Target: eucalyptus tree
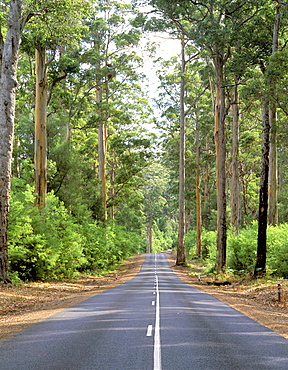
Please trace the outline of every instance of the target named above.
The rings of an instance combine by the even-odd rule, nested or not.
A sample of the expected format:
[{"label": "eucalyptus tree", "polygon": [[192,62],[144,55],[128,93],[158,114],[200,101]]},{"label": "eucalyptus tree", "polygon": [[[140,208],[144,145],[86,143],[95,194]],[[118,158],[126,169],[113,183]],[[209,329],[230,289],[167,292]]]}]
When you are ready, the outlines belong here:
[{"label": "eucalyptus tree", "polygon": [[[114,113],[109,122],[109,136],[107,158],[107,181],[108,185],[107,200],[107,209],[111,219],[119,219],[119,215],[123,204],[131,201],[135,203],[135,199],[133,193],[137,193],[142,186],[144,180],[143,179],[146,169],[154,158],[153,147],[156,143],[155,134],[147,132],[147,129],[143,126],[151,124],[151,117],[152,113],[149,107],[149,103],[143,96],[139,88],[137,98],[133,93],[128,85],[126,90],[123,85],[121,94],[116,98],[117,93],[110,102],[114,104]],[[126,92],[123,96],[124,90]]]},{"label": "eucalyptus tree", "polygon": [[22,13],[22,8],[23,4],[21,0],[10,2],[7,24],[7,29],[6,38],[4,42],[3,29],[6,25],[1,24],[1,35],[0,39],[1,47],[1,64],[0,87],[0,131],[1,135],[0,152],[0,170],[1,174],[0,179],[0,229],[0,282],[5,283],[10,282],[8,271],[8,244],[7,235],[11,180],[11,170],[14,126],[15,104],[17,81],[17,69],[19,49],[23,24]]},{"label": "eucalyptus tree", "polygon": [[[176,167],[176,161],[181,162],[179,161],[180,153],[176,154],[175,149],[180,136],[179,128],[180,96],[180,86],[184,81],[184,100],[182,95],[184,108],[182,113],[185,119],[184,128],[186,150],[184,155],[185,161],[185,218],[184,216],[186,233],[190,227],[196,227],[197,240],[196,245],[196,253],[199,257],[202,253],[201,228],[202,230],[201,202],[202,194],[200,182],[206,161],[204,158],[204,148],[212,135],[209,129],[211,126],[211,100],[207,85],[208,80],[205,74],[206,66],[204,62],[199,62],[196,57],[198,54],[194,47],[188,44],[185,47],[185,71],[181,73],[181,59],[183,63],[183,57],[173,58],[169,61],[163,62],[158,72],[161,82],[159,98],[157,101],[162,112],[163,122],[159,123],[159,128],[162,129],[165,138],[163,143],[164,151],[164,160],[173,172],[178,173],[181,166]],[[181,223],[179,219],[179,227]]]},{"label": "eucalyptus tree", "polygon": [[169,3],[159,0],[152,0],[148,2],[161,10],[168,18],[173,20],[182,29],[184,34],[196,44],[201,50],[205,50],[208,54],[214,68],[214,77],[213,81],[215,88],[214,121],[214,133],[216,152],[217,196],[217,239],[218,261],[217,260],[218,271],[222,271],[225,266],[226,260],[226,241],[227,237],[226,232],[227,227],[226,214],[226,152],[225,119],[227,112],[225,89],[224,90],[225,80],[224,68],[231,54],[234,40],[237,39],[243,25],[256,15],[260,6],[260,1],[251,1],[229,2],[221,0],[207,1],[170,1]]},{"label": "eucalyptus tree", "polygon": [[274,226],[278,225],[278,173],[277,134],[278,130],[277,115],[278,93],[280,87],[281,90],[281,84],[279,87],[279,71],[283,75],[282,68],[275,73],[271,72],[274,68],[278,67],[273,65],[276,59],[282,59],[281,54],[286,51],[286,44],[285,39],[287,35],[286,31],[287,27],[287,19],[288,3],[280,0],[274,0],[271,5],[274,9],[274,21],[270,62],[272,65],[269,69],[268,79],[267,80],[269,91],[269,117],[271,129],[270,138],[270,151],[269,174],[269,184],[268,213],[268,223]]},{"label": "eucalyptus tree", "polygon": [[[106,219],[106,215],[117,218],[124,195],[135,187],[141,176],[141,168],[146,166],[150,156],[152,140],[142,127],[153,122],[153,113],[140,85],[140,75],[136,70],[141,64],[141,59],[137,54],[136,47],[141,34],[131,26],[126,16],[131,15],[129,6],[107,1],[97,4],[86,20],[87,31],[79,49],[51,63],[49,71],[52,80],[58,76],[62,70],[67,72],[66,78],[56,85],[49,104],[51,113],[49,133],[55,144],[49,154],[51,160],[55,162],[56,167],[54,175],[50,178],[49,187],[75,212],[76,203],[80,202],[89,208],[93,218],[99,221]],[[65,132],[59,135],[61,122],[67,123],[67,137],[69,142],[64,146]],[[105,189],[105,208],[103,201],[103,189]],[[105,135],[99,133],[99,126]],[[99,153],[99,147],[106,149]],[[102,101],[98,101],[101,91]],[[102,175],[99,180],[100,166]],[[103,164],[105,175],[103,178]]]},{"label": "eucalyptus tree", "polygon": [[84,29],[82,22],[89,9],[89,4],[87,0],[67,1],[45,1],[36,3],[30,6],[36,15],[28,24],[23,33],[26,43],[30,43],[35,50],[35,73],[36,77],[35,88],[35,152],[34,156],[35,176],[36,204],[41,208],[45,207],[47,188],[47,107],[55,84],[66,77],[66,72],[63,71],[51,81],[48,81],[47,72],[49,66],[55,58],[59,58],[70,48],[77,47],[78,42]]},{"label": "eucalyptus tree", "polygon": [[17,71],[19,56],[19,51],[23,29],[26,23],[35,15],[31,10],[28,4],[23,5],[23,1],[19,0],[14,0],[1,3],[0,41],[0,69],[0,141],[0,170],[1,174],[0,179],[0,187],[1,191],[0,198],[0,282],[5,283],[10,282],[8,271],[8,221],[10,201],[11,177],[11,172],[14,132],[15,108],[17,85]]},{"label": "eucalyptus tree", "polygon": [[140,32],[133,27],[130,22],[133,12],[130,5],[108,0],[96,4],[95,12],[91,14],[87,22],[89,29],[86,37],[83,41],[82,56],[82,61],[86,63],[85,68],[89,74],[94,73],[96,84],[91,84],[87,85],[87,89],[92,88],[91,92],[95,92],[95,102],[96,110],[94,116],[94,124],[98,129],[98,167],[101,190],[102,205],[104,212],[104,216],[107,212],[107,157],[109,130],[109,121],[113,120],[113,98],[117,90],[121,90],[122,86],[129,81],[131,84],[136,82],[139,78],[136,72],[137,66],[141,63],[140,58],[136,55],[135,50],[140,38]]},{"label": "eucalyptus tree", "polygon": [[[274,226],[278,225],[278,191],[277,156],[277,115],[276,102],[272,97],[270,100],[269,113],[269,117],[271,130],[270,137],[270,152],[269,175],[269,181],[268,186],[269,186],[268,209],[268,223]],[[279,3],[276,5],[276,9],[274,22],[272,44],[272,54],[277,53],[279,49],[279,37],[281,18],[281,9],[284,5]],[[274,96],[276,90],[275,81],[271,81],[271,91]]]},{"label": "eucalyptus tree", "polygon": [[260,275],[266,272],[267,236],[267,224],[269,220],[273,224],[277,223],[278,214],[277,199],[277,190],[278,186],[277,173],[277,153],[276,149],[277,141],[277,125],[276,104],[279,87],[277,83],[281,78],[281,68],[276,71],[274,63],[277,59],[281,60],[284,56],[281,56],[282,50],[278,52],[279,44],[279,34],[283,32],[280,26],[280,20],[285,23],[285,14],[287,19],[287,4],[279,1],[273,2],[267,5],[266,11],[262,17],[265,21],[267,37],[269,44],[266,57],[259,60],[259,64],[263,77],[262,100],[262,123],[263,127],[262,144],[262,162],[260,187],[259,208],[258,233],[256,263],[254,273],[255,276]]}]

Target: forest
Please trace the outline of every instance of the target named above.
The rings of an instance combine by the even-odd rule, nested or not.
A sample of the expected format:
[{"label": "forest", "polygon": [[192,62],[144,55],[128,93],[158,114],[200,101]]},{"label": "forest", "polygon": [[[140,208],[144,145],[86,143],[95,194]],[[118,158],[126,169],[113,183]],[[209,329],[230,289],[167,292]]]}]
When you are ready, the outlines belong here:
[{"label": "forest", "polygon": [[[133,254],[174,250],[177,255],[176,264],[185,265],[194,258],[205,263],[208,273],[228,273],[240,275],[288,277],[288,247],[286,242],[288,230],[288,151],[287,147],[288,113],[288,2],[280,0],[204,0],[200,2],[191,0],[36,0],[3,0],[0,5],[0,229],[0,279],[1,283],[75,278],[80,274],[102,274]],[[177,46],[167,59],[161,52],[155,34]],[[150,81],[147,60],[157,73],[157,89]]]}]

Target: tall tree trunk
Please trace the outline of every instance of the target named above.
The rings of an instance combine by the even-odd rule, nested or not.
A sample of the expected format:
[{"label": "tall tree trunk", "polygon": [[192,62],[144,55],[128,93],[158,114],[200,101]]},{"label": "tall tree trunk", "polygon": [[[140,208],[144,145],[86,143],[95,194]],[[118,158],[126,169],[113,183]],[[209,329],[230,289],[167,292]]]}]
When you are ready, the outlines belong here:
[{"label": "tall tree trunk", "polygon": [[278,175],[277,144],[277,125],[276,106],[275,102],[270,101],[270,107],[269,116],[271,128],[270,141],[270,153],[269,184],[269,192],[268,197],[269,195],[268,210],[268,224],[275,226],[278,224]]},{"label": "tall tree trunk", "polygon": [[107,199],[106,178],[106,128],[105,123],[101,122],[98,127],[98,151],[99,173],[99,178],[101,186],[101,193],[102,205],[104,214],[104,218],[106,221],[107,217],[107,203],[106,205]]},{"label": "tall tree trunk", "polygon": [[2,49],[2,58],[0,82],[0,282],[5,283],[11,282],[8,273],[8,219],[10,199],[11,179],[11,170],[13,143],[14,127],[15,104],[17,81],[17,75],[18,55],[20,43],[21,30],[21,24],[22,0],[11,0],[10,6],[6,39]]},{"label": "tall tree trunk", "polygon": [[[232,136],[231,159],[231,164],[230,195],[231,218],[231,222],[232,230],[238,234],[239,233],[240,217],[240,208],[239,203],[240,199],[239,188],[239,172],[238,163],[239,141],[239,126],[238,89],[237,84],[235,84],[234,94],[233,101],[231,106],[232,120]],[[237,83],[237,81],[234,82]]]},{"label": "tall tree trunk", "polygon": [[153,234],[153,219],[151,214],[149,217],[149,221],[147,227],[147,251],[148,253],[152,253]]},{"label": "tall tree trunk", "polygon": [[36,199],[36,203],[40,208],[44,208],[46,204],[47,184],[47,129],[46,125],[47,121],[47,79],[46,56],[46,51],[44,47],[38,47],[35,52],[36,66],[36,87],[35,110],[35,142],[34,163],[35,177]]},{"label": "tall tree trunk", "polygon": [[225,268],[226,262],[226,244],[227,240],[226,219],[226,150],[225,127],[225,92],[223,86],[223,71],[224,63],[222,54],[217,54],[214,59],[214,64],[216,75],[215,94],[216,92],[214,120],[215,118],[214,132],[214,136],[216,151],[216,170],[217,192],[217,250],[218,254],[217,259],[217,269],[219,273]]},{"label": "tall tree trunk", "polygon": [[266,252],[267,248],[266,244],[267,224],[268,200],[268,188],[269,166],[269,158],[270,136],[269,108],[268,98],[264,96],[262,103],[262,156],[261,175],[260,184],[259,205],[258,228],[257,252],[256,263],[254,273],[255,276],[264,274],[266,270]]},{"label": "tall tree trunk", "polygon": [[196,116],[196,144],[195,142],[196,150],[196,255],[201,258],[202,252],[202,225],[201,204],[201,188],[200,167],[200,149],[199,128],[198,119]]},{"label": "tall tree trunk", "polygon": [[[206,161],[205,168],[204,184],[203,205],[203,211],[205,215],[205,217],[203,217],[202,221],[204,228],[209,228],[209,222],[210,218],[207,216],[211,214],[210,207],[211,204],[210,199],[210,186],[211,188],[210,181],[210,165],[209,161]],[[206,152],[208,158],[209,148],[209,140],[207,137],[206,142]]]},{"label": "tall tree trunk", "polygon": [[101,196],[103,211],[103,218],[105,222],[107,218],[107,195],[106,172],[106,151],[107,145],[106,141],[107,135],[107,131],[105,121],[101,107],[103,96],[103,88],[100,73],[100,63],[98,63],[97,67],[99,75],[96,76],[97,87],[96,90],[96,100],[98,108],[98,115],[99,119],[98,130],[98,171],[101,189]]},{"label": "tall tree trunk", "polygon": [[111,164],[110,175],[110,184],[111,186],[110,191],[110,195],[109,197],[111,201],[110,210],[109,215],[110,213],[110,217],[113,221],[115,218],[115,208],[114,204],[115,194],[115,177],[116,173],[115,164],[112,160]]},{"label": "tall tree trunk", "polygon": [[[278,224],[278,191],[277,154],[277,119],[276,104],[274,98],[274,93],[276,89],[276,85],[275,81],[271,81],[270,87],[271,91],[271,95],[269,107],[269,117],[271,130],[270,135],[270,148],[269,171],[269,190],[268,213],[268,223],[275,226]],[[281,16],[280,13],[282,5],[278,4],[276,8],[276,12],[274,24],[273,36],[272,51],[272,55],[278,51],[279,37],[280,20]]]},{"label": "tall tree trunk", "polygon": [[185,149],[186,145],[185,134],[185,107],[184,103],[185,81],[185,43],[182,38],[181,61],[181,76],[180,99],[180,139],[179,162],[179,215],[178,238],[177,253],[176,264],[181,265],[185,264],[186,260],[185,245]]}]

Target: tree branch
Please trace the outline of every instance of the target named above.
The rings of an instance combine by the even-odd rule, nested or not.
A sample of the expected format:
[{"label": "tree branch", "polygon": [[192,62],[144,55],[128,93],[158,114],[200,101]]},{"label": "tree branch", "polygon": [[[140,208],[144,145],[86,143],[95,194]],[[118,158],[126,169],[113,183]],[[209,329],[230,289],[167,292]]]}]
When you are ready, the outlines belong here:
[{"label": "tree branch", "polygon": [[207,85],[203,90],[203,91],[198,94],[190,105],[190,107],[185,111],[184,115],[187,116],[193,107],[195,107],[196,104],[199,99],[205,92],[209,87],[209,85]]},{"label": "tree branch", "polygon": [[67,73],[65,72],[63,72],[64,74],[53,80],[51,85],[49,95],[47,101],[47,106],[48,106],[52,96],[53,89],[57,83],[66,78],[67,77]]}]

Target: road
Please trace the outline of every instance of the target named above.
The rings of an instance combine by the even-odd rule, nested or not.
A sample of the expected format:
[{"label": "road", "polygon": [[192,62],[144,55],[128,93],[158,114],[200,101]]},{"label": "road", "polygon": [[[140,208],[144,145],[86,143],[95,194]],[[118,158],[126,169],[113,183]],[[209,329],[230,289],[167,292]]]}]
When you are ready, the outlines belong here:
[{"label": "road", "polygon": [[213,297],[196,289],[181,281],[171,270],[164,254],[147,254],[140,273],[133,279],[114,288],[98,294],[47,319],[35,324],[0,343],[0,370],[7,370],[120,370],[124,369],[131,370],[230,370],[238,369],[247,370],[288,369],[288,340],[250,319]]}]

